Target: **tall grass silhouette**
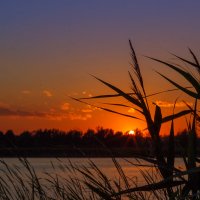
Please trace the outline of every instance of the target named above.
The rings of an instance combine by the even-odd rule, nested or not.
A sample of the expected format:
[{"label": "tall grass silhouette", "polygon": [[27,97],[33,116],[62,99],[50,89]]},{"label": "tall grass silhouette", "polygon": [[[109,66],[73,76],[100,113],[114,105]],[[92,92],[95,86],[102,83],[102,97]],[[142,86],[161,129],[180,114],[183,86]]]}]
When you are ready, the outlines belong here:
[{"label": "tall grass silhouette", "polygon": [[[82,103],[89,104],[111,113],[117,114],[137,120],[145,120],[153,145],[153,157],[147,156],[140,156],[138,157],[148,163],[144,165],[139,160],[135,158],[135,163],[132,163],[133,167],[138,167],[139,172],[143,175],[146,184],[142,185],[138,185],[136,181],[126,176],[123,168],[115,158],[111,158],[119,176],[119,180],[112,180],[102,172],[96,164],[88,159],[89,167],[83,165],[78,166],[69,162],[67,165],[58,160],[60,170],[68,174],[67,178],[61,176],[56,173],[56,168],[53,163],[51,168],[55,169],[55,173],[46,173],[46,178],[40,178],[36,171],[26,159],[19,159],[24,168],[20,170],[18,166],[10,166],[1,160],[2,167],[0,171],[4,174],[0,178],[0,198],[3,199],[56,199],[70,199],[68,200],[89,199],[93,200],[98,199],[115,200],[126,199],[138,199],[142,200],[147,199],[200,199],[200,168],[198,165],[199,160],[197,157],[196,147],[197,129],[196,125],[199,120],[198,109],[198,101],[200,98],[200,84],[199,80],[200,66],[195,54],[189,49],[189,51],[192,56],[193,61],[174,55],[178,59],[195,69],[195,74],[183,69],[178,65],[168,63],[154,58],[149,58],[154,61],[166,66],[173,70],[185,79],[186,83],[191,87],[184,87],[177,83],[175,81],[159,72],[156,72],[169,82],[176,88],[171,90],[180,90],[194,99],[194,108],[186,103],[187,109],[175,113],[176,101],[174,103],[173,115],[163,116],[160,106],[155,104],[155,109],[153,114],[149,106],[150,102],[149,97],[160,93],[150,94],[147,93],[139,64],[133,47],[131,41],[129,41],[132,61],[132,71],[128,72],[131,83],[132,92],[128,93],[123,91],[117,87],[95,76],[92,76],[104,85],[112,89],[117,94],[105,94],[87,98],[73,99]],[[188,125],[188,143],[186,155],[183,151],[183,160],[186,170],[181,170],[175,167],[175,153],[174,124],[175,120],[188,114],[191,115]],[[109,105],[130,107],[129,105],[121,104],[109,104],[105,107],[98,106],[88,103],[87,99],[112,98],[118,97],[122,97],[131,104],[134,109],[140,113],[141,118],[115,110],[109,108]],[[164,152],[160,131],[162,123],[170,122],[171,126],[169,132],[169,137],[166,156]],[[142,170],[142,166],[149,166],[153,166],[151,171]],[[169,92],[170,90],[163,92]]]},{"label": "tall grass silhouette", "polygon": [[[192,55],[193,61],[191,61],[175,55],[174,56],[185,63],[195,68],[196,72],[195,74],[192,73],[183,69],[178,65],[171,64],[154,58],[149,58],[170,68],[176,72],[186,80],[192,87],[184,87],[157,71],[158,74],[168,81],[179,90],[194,98],[194,108],[186,104],[188,108],[177,113],[173,113],[172,115],[163,117],[162,115],[161,108],[155,104],[154,118],[149,108],[149,102],[148,97],[156,94],[147,95],[144,82],[139,64],[134,50],[131,41],[129,41],[131,51],[132,65],[132,73],[128,71],[131,82],[132,93],[127,93],[107,82],[93,75],[93,77],[117,93],[114,95],[103,95],[92,97],[94,99],[101,98],[122,97],[132,104],[135,110],[141,114],[146,121],[147,127],[153,143],[154,153],[155,159],[148,159],[148,162],[155,163],[163,179],[161,182],[147,185],[142,188],[134,188],[119,192],[120,194],[128,193],[139,190],[163,189],[165,188],[169,198],[174,198],[176,193],[173,188],[178,185],[182,185],[180,192],[180,196],[183,198],[190,194],[191,194],[195,200],[200,188],[200,174],[199,169],[196,164],[197,159],[196,150],[196,120],[199,119],[197,108],[198,99],[200,98],[200,85],[199,81],[200,67],[198,60],[194,53],[189,49],[190,54]],[[183,157],[186,169],[187,179],[182,176],[182,172],[175,167],[175,154],[174,147],[175,149],[174,132],[174,120],[187,114],[192,114],[192,119],[188,124],[188,135],[189,137],[186,157]],[[166,158],[162,148],[162,144],[160,132],[161,125],[166,122],[171,122],[171,127],[169,131],[168,153]],[[127,115],[111,109],[103,107],[99,107],[109,112],[110,112],[137,119],[140,119],[131,115]],[[84,99],[77,99],[75,100],[83,102]],[[120,104],[114,104],[117,106],[127,106]],[[143,160],[147,160],[147,158],[143,156]],[[176,101],[174,102],[174,109],[176,105]]]}]

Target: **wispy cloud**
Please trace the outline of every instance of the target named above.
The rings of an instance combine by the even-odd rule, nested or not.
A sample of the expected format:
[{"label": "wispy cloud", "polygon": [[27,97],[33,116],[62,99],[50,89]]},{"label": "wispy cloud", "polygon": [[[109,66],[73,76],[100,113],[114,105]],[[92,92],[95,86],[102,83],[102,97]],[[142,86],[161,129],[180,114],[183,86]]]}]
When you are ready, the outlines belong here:
[{"label": "wispy cloud", "polygon": [[61,110],[65,111],[69,110],[70,106],[70,104],[68,103],[63,103],[61,106]]},{"label": "wispy cloud", "polygon": [[[158,106],[166,108],[170,108],[174,106],[174,103],[166,101],[157,101],[155,102]],[[185,104],[184,102],[177,102],[176,105],[176,107],[186,107],[187,105],[186,104],[187,104],[191,106],[194,104],[190,102],[185,102],[187,103]]]},{"label": "wispy cloud", "polygon": [[70,121],[71,120],[84,120],[84,121],[92,117],[92,116],[93,115],[89,114],[84,115],[75,113],[73,113],[69,114]]},{"label": "wispy cloud", "polygon": [[17,117],[45,117],[47,116],[46,113],[40,112],[32,112],[21,110],[16,110],[9,108],[0,107],[0,116],[4,116]]},{"label": "wispy cloud", "polygon": [[99,108],[94,106],[88,105],[87,106],[86,111],[88,109],[93,111],[98,110],[98,111],[102,111],[103,110]]},{"label": "wispy cloud", "polygon": [[94,111],[91,109],[82,109],[81,111],[84,113],[90,113]]},{"label": "wispy cloud", "polygon": [[48,90],[43,90],[43,94],[47,97],[52,97],[53,96],[51,92]]},{"label": "wispy cloud", "polygon": [[84,120],[84,121],[89,119],[92,118],[91,112],[93,111],[89,109],[85,109],[81,110],[82,109],[77,110],[72,108],[69,103],[66,103],[62,104],[61,109],[57,109],[53,108],[49,109],[49,111],[32,111],[14,108],[2,102],[0,102],[0,117],[23,118],[28,118],[32,119],[37,118],[41,118],[49,120],[73,120]]},{"label": "wispy cloud", "polygon": [[71,112],[69,113],[55,113],[47,114],[46,117],[47,118],[50,120],[57,120],[55,121],[60,120],[58,121],[65,120],[72,120],[70,121],[78,120],[85,121],[93,117],[92,116],[91,114],[79,113]]},{"label": "wispy cloud", "polygon": [[82,95],[89,96],[87,97],[92,97],[93,96],[90,92],[86,91],[82,91]]},{"label": "wispy cloud", "polygon": [[41,117],[39,118],[44,117],[42,118],[47,117],[48,114],[46,112],[34,111],[29,111],[16,108],[13,107],[8,104],[1,102],[0,103],[0,116],[3,117],[3,116],[6,117]]},{"label": "wispy cloud", "polygon": [[75,92],[74,92],[70,95],[68,96],[77,96],[84,95],[86,97],[91,97],[94,95],[92,93],[85,91],[83,91],[79,93]]}]

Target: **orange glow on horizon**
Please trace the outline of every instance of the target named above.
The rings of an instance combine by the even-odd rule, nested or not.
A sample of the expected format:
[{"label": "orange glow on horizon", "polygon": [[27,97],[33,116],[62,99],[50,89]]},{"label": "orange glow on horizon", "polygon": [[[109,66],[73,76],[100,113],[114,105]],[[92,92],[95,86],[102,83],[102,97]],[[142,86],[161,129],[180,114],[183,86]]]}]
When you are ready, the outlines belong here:
[{"label": "orange glow on horizon", "polygon": [[127,133],[130,135],[135,135],[135,131],[133,130],[131,130]]}]

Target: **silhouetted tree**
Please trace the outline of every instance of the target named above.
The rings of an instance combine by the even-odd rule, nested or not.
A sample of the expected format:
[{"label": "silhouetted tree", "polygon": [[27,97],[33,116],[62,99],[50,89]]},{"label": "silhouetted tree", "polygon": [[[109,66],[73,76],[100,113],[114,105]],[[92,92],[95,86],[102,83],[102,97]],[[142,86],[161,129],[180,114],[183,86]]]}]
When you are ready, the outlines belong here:
[{"label": "silhouetted tree", "polygon": [[[31,150],[32,149],[39,151],[38,155],[40,154],[40,150],[43,151],[44,155],[49,155],[50,149],[60,149],[57,151],[61,151],[65,149],[72,151],[71,155],[73,155],[74,149],[82,149],[83,151],[90,152],[89,155],[95,156],[91,152],[95,152],[100,156],[99,150],[105,149],[105,147],[112,150],[116,153],[119,148],[119,152],[132,150],[132,152],[141,153],[147,155],[152,155],[152,140],[147,137],[143,137],[142,132],[138,129],[135,130],[135,134],[131,135],[127,133],[117,132],[116,133],[111,129],[105,129],[101,127],[98,127],[95,132],[93,129],[89,129],[84,133],[80,131],[76,130],[71,130],[67,132],[62,131],[55,129],[40,129],[32,132],[26,131],[23,132],[19,135],[15,135],[13,131],[9,130],[4,134],[0,131],[0,149],[1,153],[6,151],[5,147],[14,148],[19,148]],[[181,154],[181,148],[183,149],[187,145],[188,135],[187,131],[185,130],[178,133],[175,138],[177,143],[176,148],[177,155]],[[169,138],[167,137],[162,137],[163,150],[166,152]],[[200,143],[199,137],[198,139],[197,143]],[[102,155],[106,155],[105,151]],[[32,155],[32,153],[28,153],[30,154],[25,155]],[[198,153],[200,150],[198,148]],[[2,150],[5,149],[5,151]]]},{"label": "silhouetted tree", "polygon": [[14,132],[12,130],[8,130],[5,134],[4,139],[5,137],[6,146],[12,146],[10,147],[15,146],[16,143],[15,136]]},{"label": "silhouetted tree", "polygon": [[23,132],[18,136],[18,140],[17,144],[21,147],[29,147],[29,148],[33,146],[33,140],[32,135],[29,131],[25,131]]}]

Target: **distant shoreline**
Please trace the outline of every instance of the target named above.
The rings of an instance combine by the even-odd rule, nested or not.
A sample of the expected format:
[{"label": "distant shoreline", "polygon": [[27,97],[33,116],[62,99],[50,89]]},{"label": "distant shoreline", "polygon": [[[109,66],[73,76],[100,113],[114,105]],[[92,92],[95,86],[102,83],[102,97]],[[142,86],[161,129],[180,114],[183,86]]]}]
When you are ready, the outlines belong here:
[{"label": "distant shoreline", "polygon": [[0,157],[51,157],[70,157],[68,158],[77,157],[75,158],[81,157],[79,158],[88,157],[132,157],[140,154],[141,156],[141,151],[137,151],[133,148],[115,148],[108,150],[110,149],[102,148],[63,148],[61,149],[57,148],[3,148],[5,149],[0,149]]},{"label": "distant shoreline", "polygon": [[[56,158],[54,157],[61,158],[110,158],[115,157],[119,158],[121,157],[125,158],[125,157],[129,158],[133,157],[138,158],[142,156],[153,157],[152,152],[144,151],[143,149],[127,148],[114,148],[110,149],[104,148],[65,148],[59,149],[61,148],[0,148],[0,158],[15,158],[19,157],[36,158]],[[181,152],[177,152],[175,157],[181,157]],[[199,151],[197,155],[200,155]]]}]

